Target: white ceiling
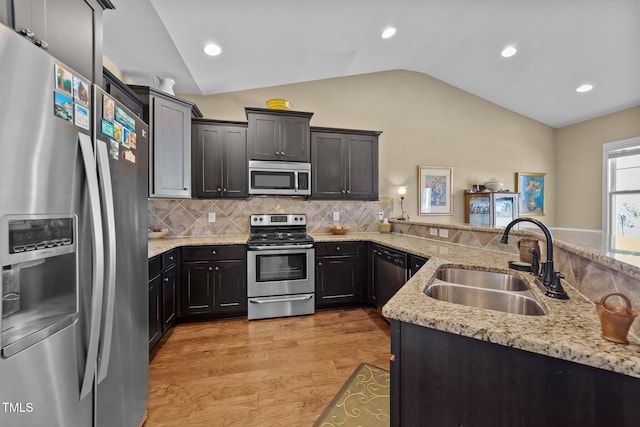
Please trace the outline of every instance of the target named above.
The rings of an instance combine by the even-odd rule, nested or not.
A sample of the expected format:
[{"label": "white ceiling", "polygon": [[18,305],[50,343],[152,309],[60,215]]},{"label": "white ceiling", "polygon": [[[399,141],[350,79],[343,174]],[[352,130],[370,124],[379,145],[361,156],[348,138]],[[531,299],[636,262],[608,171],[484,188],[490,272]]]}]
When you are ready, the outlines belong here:
[{"label": "white ceiling", "polygon": [[[554,127],[560,127],[640,104],[640,0],[268,0],[111,0],[117,10],[106,10],[104,16],[104,53],[133,83],[153,86],[153,75],[174,78],[176,93],[213,94],[387,70],[402,69],[422,72],[509,109]],[[208,57],[201,51],[206,42],[218,43],[224,51],[217,57]],[[516,56],[505,60],[499,53],[508,44],[514,44],[519,50]],[[390,24],[398,29],[396,36],[386,40],[380,38],[381,31]],[[582,83],[593,83],[593,91],[581,94],[574,91]]]}]

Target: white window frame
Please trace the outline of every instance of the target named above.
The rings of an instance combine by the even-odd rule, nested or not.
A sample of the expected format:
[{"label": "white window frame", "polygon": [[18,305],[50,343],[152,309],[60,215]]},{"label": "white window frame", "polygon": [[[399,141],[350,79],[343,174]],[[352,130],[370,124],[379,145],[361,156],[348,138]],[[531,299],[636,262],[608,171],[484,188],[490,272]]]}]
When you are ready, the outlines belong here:
[{"label": "white window frame", "polygon": [[640,194],[640,188],[636,190],[612,191],[615,185],[615,171],[609,169],[610,159],[640,153],[640,137],[635,137],[627,139],[603,144],[603,153],[602,157],[603,161],[602,198],[602,230],[607,237],[607,251],[615,251],[615,237],[613,233],[612,223],[613,205],[612,201],[614,195],[623,194]]}]

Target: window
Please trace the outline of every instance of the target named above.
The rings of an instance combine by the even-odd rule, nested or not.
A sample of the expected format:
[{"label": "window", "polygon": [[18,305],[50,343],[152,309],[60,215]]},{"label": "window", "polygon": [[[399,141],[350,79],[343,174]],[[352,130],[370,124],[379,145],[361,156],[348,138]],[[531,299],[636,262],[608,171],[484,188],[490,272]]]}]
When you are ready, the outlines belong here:
[{"label": "window", "polygon": [[616,254],[627,254],[640,255],[640,137],[603,144],[603,231],[608,237],[608,250],[617,258]]}]

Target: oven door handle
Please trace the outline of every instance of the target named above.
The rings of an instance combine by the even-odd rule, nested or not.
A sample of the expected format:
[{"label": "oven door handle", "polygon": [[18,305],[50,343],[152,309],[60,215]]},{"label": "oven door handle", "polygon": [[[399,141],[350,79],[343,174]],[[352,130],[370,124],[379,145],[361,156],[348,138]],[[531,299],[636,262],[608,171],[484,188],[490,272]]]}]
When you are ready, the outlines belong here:
[{"label": "oven door handle", "polygon": [[249,250],[277,250],[304,249],[308,249],[313,248],[313,244],[305,244],[303,245],[277,245],[273,246],[255,245],[249,245]]},{"label": "oven door handle", "polygon": [[306,296],[290,297],[281,298],[263,299],[259,299],[255,298],[249,299],[250,303],[260,304],[273,303],[285,302],[298,301],[303,301],[311,299],[314,295],[304,295]]}]

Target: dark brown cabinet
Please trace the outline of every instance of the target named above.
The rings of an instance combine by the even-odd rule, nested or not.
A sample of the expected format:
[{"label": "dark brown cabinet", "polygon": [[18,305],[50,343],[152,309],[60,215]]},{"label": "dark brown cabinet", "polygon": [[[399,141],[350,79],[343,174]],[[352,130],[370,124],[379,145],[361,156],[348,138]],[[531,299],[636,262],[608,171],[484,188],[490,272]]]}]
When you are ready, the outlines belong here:
[{"label": "dark brown cabinet", "polygon": [[640,379],[564,360],[393,320],[391,324],[391,426],[487,426],[496,427],[527,426],[640,426],[640,407],[637,403],[637,397],[640,393]]},{"label": "dark brown cabinet", "polygon": [[126,84],[121,81],[112,73],[107,69],[103,67],[103,90],[115,99],[123,104],[139,117],[143,118],[143,113],[144,105],[138,97]]},{"label": "dark brown cabinet", "polygon": [[149,124],[150,139],[149,156],[149,197],[184,198],[191,198],[191,117],[193,104],[149,87],[130,85],[131,89],[139,96],[144,105],[143,120]]},{"label": "dark brown cabinet", "polygon": [[149,280],[148,284],[149,292],[148,329],[148,339],[149,349],[152,349],[159,340],[162,334],[161,309],[161,289],[162,285],[161,266],[161,257],[157,256],[149,260]]},{"label": "dark brown cabinet", "polygon": [[378,200],[378,138],[381,132],[325,128],[312,128],[311,136],[312,189],[311,199],[333,199]]},{"label": "dark brown cabinet", "polygon": [[177,249],[173,249],[163,254],[149,259],[149,348],[151,349],[170,328],[175,322],[177,313],[176,309],[177,261]]},{"label": "dark brown cabinet", "polygon": [[309,123],[313,113],[282,110],[251,108],[246,107],[245,110],[248,121],[248,132],[249,160],[275,160],[303,162],[310,162],[309,138],[310,127]]},{"label": "dark brown cabinet", "polygon": [[199,198],[248,198],[247,168],[248,164],[247,153],[247,123],[225,122],[195,118],[192,122],[192,135],[193,139],[192,148],[193,196]]},{"label": "dark brown cabinet", "polygon": [[180,284],[179,316],[183,318],[194,319],[215,318],[247,315],[246,268],[246,247],[242,245],[230,245],[228,246],[216,246],[188,247],[182,249],[182,274]]},{"label": "dark brown cabinet", "polygon": [[0,3],[0,19],[4,18],[7,24],[12,25],[16,31],[24,35],[27,39],[45,50],[83,76],[98,84],[102,82],[102,19],[103,9],[112,8],[109,2],[94,0],[58,0],[54,1],[38,0],[11,0]]},{"label": "dark brown cabinet", "polygon": [[367,244],[362,242],[352,242],[326,243],[320,242],[315,245],[316,255],[316,308],[332,308],[352,306],[361,304],[366,298],[367,264]]}]

